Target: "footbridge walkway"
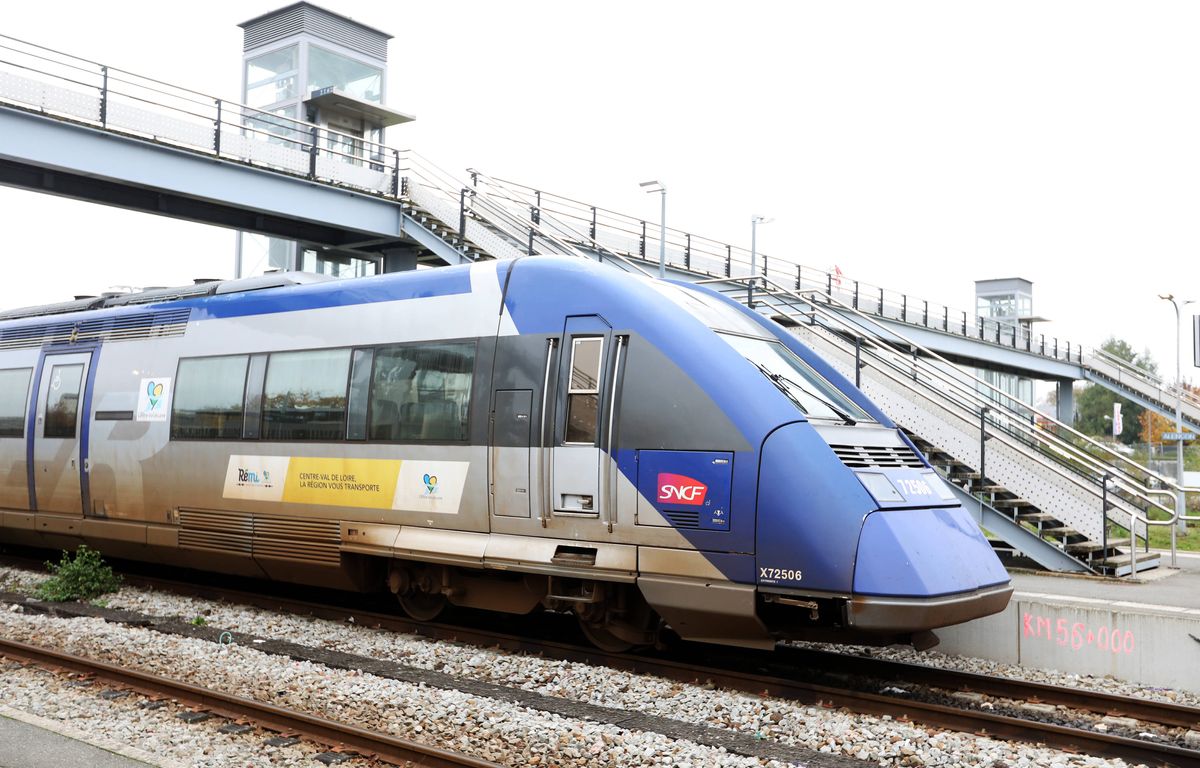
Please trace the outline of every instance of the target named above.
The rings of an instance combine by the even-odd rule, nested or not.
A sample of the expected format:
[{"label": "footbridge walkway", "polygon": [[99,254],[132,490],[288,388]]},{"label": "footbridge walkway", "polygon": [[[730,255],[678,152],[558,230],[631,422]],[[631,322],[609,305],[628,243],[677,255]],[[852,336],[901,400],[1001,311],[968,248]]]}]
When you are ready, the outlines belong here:
[{"label": "footbridge walkway", "polygon": [[[645,221],[472,171],[461,181],[414,152],[376,144],[0,35],[0,184],[297,240],[314,248],[373,258],[385,270],[552,253],[596,259],[645,273],[659,261],[658,227]],[[1101,352],[918,299],[670,228],[662,244],[671,276],[710,284],[780,321],[840,366],[891,414],[952,481],[989,531],[1049,568],[1122,575],[1158,564],[1155,555],[1137,556],[1148,526],[1171,520],[1175,481],[1155,474],[964,372],[955,362],[1068,382],[1085,378],[1164,414],[1172,414],[1176,393],[1159,379]],[[1200,431],[1200,400],[1187,394],[1183,403],[1186,424]]]}]

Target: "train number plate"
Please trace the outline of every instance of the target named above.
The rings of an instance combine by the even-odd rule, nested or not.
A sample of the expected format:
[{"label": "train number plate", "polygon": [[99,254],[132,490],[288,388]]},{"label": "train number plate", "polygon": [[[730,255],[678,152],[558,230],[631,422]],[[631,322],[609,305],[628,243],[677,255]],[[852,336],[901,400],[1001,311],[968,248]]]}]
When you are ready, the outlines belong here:
[{"label": "train number plate", "polygon": [[798,569],[784,569],[772,567],[759,567],[759,580],[767,582],[790,581],[802,581],[802,570]]}]

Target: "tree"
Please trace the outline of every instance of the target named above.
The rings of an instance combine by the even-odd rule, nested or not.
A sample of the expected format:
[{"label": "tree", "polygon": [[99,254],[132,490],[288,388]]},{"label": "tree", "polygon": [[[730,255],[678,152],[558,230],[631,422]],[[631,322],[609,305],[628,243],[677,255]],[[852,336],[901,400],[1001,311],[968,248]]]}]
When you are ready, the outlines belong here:
[{"label": "tree", "polygon": [[[1090,436],[1103,436],[1112,434],[1113,403],[1121,403],[1123,428],[1117,438],[1120,442],[1131,445],[1137,442],[1143,427],[1142,418],[1145,409],[1131,401],[1117,395],[1105,387],[1093,384],[1085,388],[1077,397],[1076,429]],[[1139,355],[1127,341],[1111,337],[1101,345],[1101,349],[1116,357],[1152,373],[1157,372],[1157,365],[1147,350]]]},{"label": "tree", "polygon": [[1140,441],[1147,443],[1161,443],[1161,435],[1166,432],[1174,431],[1174,425],[1172,421],[1164,416],[1149,410],[1144,410],[1139,421],[1140,425]]}]

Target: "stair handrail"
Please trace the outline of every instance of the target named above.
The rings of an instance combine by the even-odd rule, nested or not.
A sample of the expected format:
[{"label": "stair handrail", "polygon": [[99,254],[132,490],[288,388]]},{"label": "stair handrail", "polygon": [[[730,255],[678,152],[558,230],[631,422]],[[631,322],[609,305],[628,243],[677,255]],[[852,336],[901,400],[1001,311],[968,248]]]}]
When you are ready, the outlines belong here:
[{"label": "stair handrail", "polygon": [[[983,398],[977,389],[944,374],[941,368],[919,361],[924,372],[955,388],[981,408],[985,406],[995,413],[998,404],[1005,411],[1012,424],[1019,425],[1038,441],[1054,444],[1055,449],[1080,461],[1101,476],[1105,474],[1120,480],[1126,491],[1146,504],[1156,507],[1174,519],[1175,511],[1153,500],[1152,496],[1168,497],[1171,491],[1147,488],[1133,476],[1118,467],[1099,463],[1096,457],[1084,452],[1052,431],[1034,431],[1027,429],[1027,420],[1001,401]],[[888,335],[898,338],[906,345],[946,365],[962,379],[972,380],[976,385],[992,391],[1005,400],[1015,400],[1011,396],[986,382],[963,371],[943,358],[866,315],[819,291],[810,291],[855,317],[869,327],[857,325],[859,334],[890,347],[885,339]],[[1104,453],[1110,454],[1122,464],[1129,464],[1165,484],[1175,487],[1173,482],[1091,440],[1048,415],[1022,404],[1026,409],[1091,444]],[[848,322],[843,315],[820,307],[820,302],[801,296],[768,280],[765,285],[776,292],[797,300],[844,325]],[[715,283],[743,283],[741,279],[721,279],[702,282]],[[918,363],[915,353],[912,358],[904,356],[906,363]],[[880,330],[883,334],[868,329],[871,325]],[[883,361],[898,370],[899,366]],[[1190,492],[1198,489],[1183,489]]]},{"label": "stair handrail", "polygon": [[[946,404],[963,408],[973,417],[980,413],[970,401],[979,393],[951,377],[944,376],[937,368],[914,361],[912,357],[896,351],[887,343],[880,344],[878,339],[873,340],[865,337],[860,327],[855,335],[875,344],[861,349],[876,358],[879,364],[893,370],[895,374],[887,374],[898,382],[908,382],[916,378],[917,369],[913,364],[920,365],[920,371],[928,380],[920,382],[925,386],[936,391]],[[1096,479],[1095,475],[1082,471],[1086,468],[1094,473],[1106,468],[1085,455],[1076,457],[1091,465],[1083,468],[1057,457],[1047,449],[1052,448],[1062,453],[1065,449],[1046,437],[1054,434],[1027,430],[1026,420],[1011,413],[996,412],[1012,409],[999,408],[996,401],[984,400],[993,425],[1002,434],[1010,436],[1022,446],[1034,450],[1046,459],[1054,462],[1052,469],[1072,482],[1082,485],[1078,478],[1087,478],[1090,485]],[[1138,486],[1125,491],[1145,504],[1161,508],[1166,512],[1170,512],[1167,508],[1140,492]],[[1012,429],[1012,424],[1018,425],[1032,437],[1027,437]],[[948,397],[947,387],[959,390],[958,397]],[[1003,417],[1010,426],[998,421],[997,415]],[[892,359],[882,358],[879,353],[887,353]],[[1126,482],[1127,486],[1137,484]],[[845,326],[844,319],[838,318]],[[885,368],[878,368],[883,373]],[[939,379],[942,386],[937,386]]]},{"label": "stair handrail", "polygon": [[1141,382],[1151,388],[1153,392],[1142,390],[1139,394],[1159,402],[1164,409],[1173,410],[1171,400],[1177,398],[1189,408],[1200,408],[1200,396],[1181,386],[1181,382],[1168,382],[1161,376],[1114,355],[1106,350],[1099,348],[1092,351],[1092,355],[1103,363],[1110,365],[1117,369],[1117,379],[1113,378],[1109,372],[1090,362],[1088,358],[1083,358],[1082,365],[1107,379],[1114,380],[1116,384],[1136,389],[1125,377],[1131,378]]},{"label": "stair handrail", "polygon": [[[878,308],[878,316],[963,337],[977,339],[1052,359],[1078,363],[1085,351],[1085,347],[1067,342],[1060,348],[1057,338],[1034,334],[1023,326],[954,309],[952,322],[950,307],[898,293],[759,251],[756,271],[760,277],[771,277],[779,284],[780,263],[786,266],[786,280],[800,290],[805,284],[818,285],[830,293],[844,282],[847,296],[853,295],[860,309],[870,300]],[[513,195],[529,205],[535,199],[544,212],[555,213],[555,203],[567,210],[558,214],[580,222],[575,231],[606,228],[634,242],[641,241],[645,254],[630,257],[654,261],[646,241],[657,242],[659,226],[643,229],[646,220],[517,182],[490,176],[495,184],[502,185]],[[666,243],[670,267],[713,277],[749,277],[750,253],[748,249],[667,227]],[[692,260],[716,260],[724,263],[718,272],[686,266],[689,252]],[[923,307],[925,324],[907,319],[917,307]],[[931,318],[944,316],[945,323],[929,323]],[[672,252],[684,255],[684,263],[672,258]],[[901,311],[889,314],[888,306]]]},{"label": "stair handrail", "polygon": [[[571,243],[575,253],[582,256],[571,241],[583,243],[602,257],[617,260],[634,271],[646,277],[652,277],[650,272],[627,256],[611,249],[591,237],[589,233],[581,232],[552,213],[548,213],[540,207],[538,216],[540,224],[551,227],[553,232],[566,243]],[[499,182],[487,174],[470,167],[468,171],[476,185],[482,184],[490,190],[488,194],[493,198],[497,197],[513,204],[526,205],[527,201],[510,195],[504,182]]]},{"label": "stair handrail", "polygon": [[[860,347],[860,354],[865,354],[876,360],[875,370],[895,383],[908,388],[913,381],[920,381],[924,388],[938,393],[937,400],[946,407],[963,411],[972,422],[978,414],[975,410],[961,400],[945,396],[945,390],[936,386],[936,381],[918,379],[916,369],[909,366],[910,358],[892,349],[886,343]],[[1056,459],[1011,430],[993,420],[991,425],[997,430],[991,436],[999,439],[1021,451],[1048,470],[1060,476],[1064,481],[1094,493],[1093,478],[1076,467]],[[1125,497],[1110,496],[1111,509],[1105,509],[1106,513],[1114,510],[1133,515],[1140,510]],[[766,305],[762,299],[764,295],[776,300],[776,294],[767,292],[756,294],[756,301]],[[1141,497],[1142,502],[1161,507],[1151,499]],[[894,360],[882,357],[881,352],[890,355]],[[988,405],[989,412],[993,412],[996,406]],[[1033,448],[1035,452],[1029,453],[1026,449]],[[793,313],[808,316],[806,312]],[[873,341],[860,336],[860,340]]]},{"label": "stair handrail", "polygon": [[[1134,491],[1132,495],[1146,505],[1155,507],[1168,515],[1167,520],[1152,520],[1146,515],[1140,514],[1141,510],[1128,498],[1118,495],[1109,498],[1115,509],[1130,515],[1131,525],[1135,526],[1139,520],[1146,525],[1162,526],[1173,525],[1177,519],[1171,509],[1159,504],[1144,493]],[[878,360],[881,364],[894,370],[894,374],[888,374],[885,368],[876,369],[897,381],[906,383],[911,379],[915,379],[916,368],[908,368],[909,357],[891,349],[885,341],[882,345],[876,344],[873,348],[882,351],[887,351],[894,357],[904,361],[904,365],[881,358],[869,348],[866,351]],[[1089,478],[1077,468],[1067,464],[1057,463],[1053,465],[1046,465],[1044,459],[1041,463],[1067,480],[1077,485],[1082,485],[1079,478]],[[999,428],[1002,435],[1008,435],[1018,440],[1021,445],[1035,449],[1040,454],[1044,453],[1044,449],[1021,438],[999,424],[993,424]],[[1100,477],[1100,481],[1109,485],[1110,490],[1115,490],[1109,480],[1121,479],[1107,472]],[[960,401],[942,398],[946,404],[965,408],[974,415],[973,410]],[[813,302],[801,299],[806,306],[813,307],[814,312],[821,312],[824,316],[829,310],[822,310]],[[1131,549],[1136,547],[1136,527],[1130,527]],[[846,327],[845,318],[833,312],[832,317]],[[940,373],[937,368],[925,365],[923,367],[927,375],[930,370]],[[1170,495],[1165,492],[1153,491],[1141,488],[1155,495]],[[995,410],[995,403],[990,401],[987,406],[990,412]],[[765,293],[778,301],[777,294],[769,291]],[[1045,434],[1038,433],[1037,438],[1045,441]],[[1172,536],[1172,552],[1174,561],[1175,544]],[[1136,553],[1132,553],[1130,558],[1136,564]],[[1024,425],[1024,419],[1017,419],[1015,423]],[[1118,500],[1126,502],[1127,506],[1114,503]],[[863,339],[878,342],[883,340],[877,337],[873,339]],[[808,313],[795,313],[796,314],[811,317]],[[933,388],[932,384],[924,382],[926,387]],[[956,383],[951,379],[950,385],[955,387]],[[1125,493],[1130,494],[1131,489],[1126,488]],[[1143,534],[1142,538],[1148,542],[1148,538]],[[1110,517],[1106,508],[1105,517]],[[760,300],[763,294],[759,292],[758,297]],[[967,390],[973,394],[978,394],[972,390]],[[1067,442],[1067,448],[1073,447]],[[1049,432],[1052,437],[1058,437]],[[901,335],[897,334],[901,338],[905,338]],[[915,358],[910,361],[916,362]],[[863,330],[860,326],[859,331]]]},{"label": "stair handrail", "polygon": [[469,203],[463,201],[467,206],[463,213],[475,220],[479,220],[512,242],[517,249],[528,249],[526,244],[531,230],[539,241],[552,243],[563,255],[584,256],[574,251],[573,247],[541,232],[536,222],[527,221],[486,195],[480,193],[465,182],[411,149],[407,154],[409,164],[406,170],[414,174],[415,180],[442,194],[451,202],[466,189],[471,191]]}]

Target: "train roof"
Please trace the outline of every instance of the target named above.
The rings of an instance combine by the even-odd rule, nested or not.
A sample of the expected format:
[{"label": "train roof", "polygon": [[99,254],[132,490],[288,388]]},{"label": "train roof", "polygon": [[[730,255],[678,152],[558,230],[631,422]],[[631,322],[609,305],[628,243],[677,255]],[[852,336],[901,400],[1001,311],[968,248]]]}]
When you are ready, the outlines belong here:
[{"label": "train roof", "polygon": [[328,282],[337,279],[330,276],[304,272],[279,272],[232,280],[198,280],[187,286],[148,289],[132,293],[105,294],[97,297],[83,297],[75,300],[0,311],[0,321],[68,314],[78,312],[118,307],[152,304],[185,299],[246,292],[272,288]]}]

